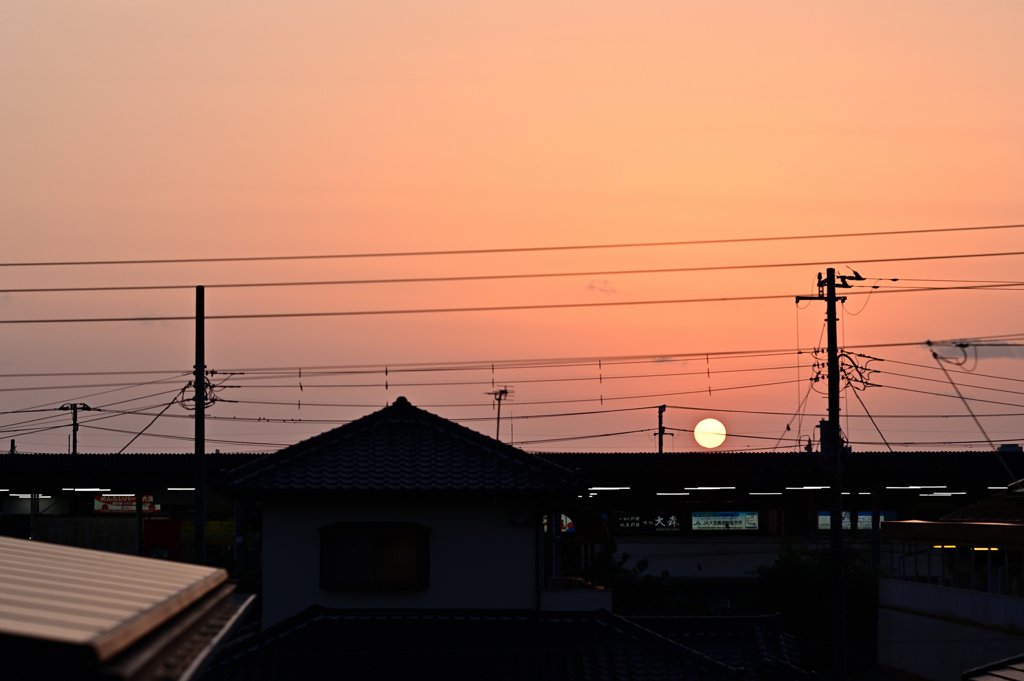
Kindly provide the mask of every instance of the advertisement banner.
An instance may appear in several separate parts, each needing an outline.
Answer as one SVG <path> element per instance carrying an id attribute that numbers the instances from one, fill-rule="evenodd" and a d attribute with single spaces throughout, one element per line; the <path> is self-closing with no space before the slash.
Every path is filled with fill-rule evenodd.
<path id="1" fill-rule="evenodd" d="M 692 530 L 759 530 L 758 512 L 692 512 L 691 524 Z"/>
<path id="2" fill-rule="evenodd" d="M 870 512 L 858 514 L 857 530 L 871 530 L 872 517 Z M 826 530 L 831 528 L 831 513 L 828 511 L 818 511 L 818 529 Z M 880 521 L 891 521 L 896 519 L 896 513 L 892 511 L 882 511 L 880 514 Z M 845 531 L 851 529 L 851 518 L 849 512 L 844 512 L 842 526 Z"/>
<path id="3" fill-rule="evenodd" d="M 643 513 L 623 513 L 618 515 L 613 526 L 613 531 L 618 533 L 643 534 L 653 534 L 678 533 L 682 527 L 678 517 L 670 512 L 645 512 Z"/>
<path id="4" fill-rule="evenodd" d="M 99 494 L 94 496 L 94 513 L 135 513 L 136 507 L 136 497 L 133 495 L 115 495 Z M 160 511 L 160 505 L 154 503 L 153 495 L 144 495 L 142 498 L 142 513 L 155 513 Z"/>

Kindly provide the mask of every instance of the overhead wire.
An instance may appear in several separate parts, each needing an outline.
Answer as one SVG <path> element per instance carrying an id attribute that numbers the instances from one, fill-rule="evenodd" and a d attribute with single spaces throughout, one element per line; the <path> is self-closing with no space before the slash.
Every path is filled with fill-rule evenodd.
<path id="1" fill-rule="evenodd" d="M 469 381 L 386 382 L 329 384 L 303 382 L 303 389 L 322 388 L 386 388 L 460 386 L 491 386 L 492 380 Z M 587 382 L 660 378 L 700 375 L 705 375 L 705 370 L 691 372 L 676 372 L 653 374 L 613 375 L 602 375 L 600 379 L 593 376 L 523 379 L 523 378 L 503 380 L 503 383 L 527 384 L 542 383 Z M 295 389 L 295 385 L 265 384 L 240 384 L 245 380 L 265 380 L 266 376 L 247 377 L 241 376 L 231 379 L 241 385 L 227 385 L 228 388 Z M 714 374 L 746 373 L 764 371 L 788 370 L 794 368 L 791 364 L 786 366 L 758 367 L 710 371 Z M 294 376 L 283 376 L 280 380 L 294 380 Z"/>
<path id="2" fill-rule="evenodd" d="M 791 294 L 765 294 L 767 295 L 727 296 L 700 298 L 558 303 L 431 308 L 317 311 L 205 315 L 205 321 L 301 318 L 316 318 L 463 313 L 576 309 L 739 302 L 790 299 L 796 297 Z M 31 324 L 85 323 L 144 322 L 167 321 L 194 321 L 194 315 L 164 315 L 156 316 L 11 319 L 0 319 L 0 324 L 10 325 Z M 864 292 L 848 292 L 846 296 L 918 293 L 951 290 L 942 288 L 911 288 L 892 290 L 875 290 Z M 1024 255 L 1023 251 L 1016 255 Z"/>
<path id="3" fill-rule="evenodd" d="M 203 285 L 207 289 L 297 287 L 308 286 L 381 285 L 516 280 L 605 276 L 623 276 L 763 269 L 775 269 L 805 267 L 817 267 L 828 265 L 831 261 L 819 260 L 781 263 L 757 263 L 734 265 L 717 265 L 636 269 L 470 275 L 333 280 L 217 283 Z M 159 284 L 153 285 L 70 286 L 54 287 L 28 287 L 0 289 L 3 294 L 142 291 L 173 290 L 190 290 L 195 288 L 195 284 Z M 1024 252 L 1018 251 L 956 254 L 859 259 L 852 261 L 859 266 L 870 264 L 958 259 L 1021 256 Z M 946 290 L 999 288 L 1015 284 L 996 283 L 962 287 L 922 287 L 914 290 Z M 850 285 L 850 287 L 875 289 L 888 288 L 888 285 Z M 900 290 L 908 288 L 899 285 Z"/>
<path id="4" fill-rule="evenodd" d="M 873 372 L 885 375 L 894 376 L 929 382 L 947 383 L 947 381 L 897 372 L 888 371 L 880 369 L 877 369 Z M 977 389 L 1017 395 L 1024 395 L 1024 391 L 1016 390 L 1004 389 L 973 384 L 964 383 L 962 387 L 967 387 Z"/>
<path id="5" fill-rule="evenodd" d="M 47 261 L 16 261 L 0 262 L 0 267 L 35 267 L 207 263 L 347 259 L 398 257 L 449 256 L 614 249 L 747 243 L 755 243 L 866 237 L 966 232 L 1020 229 L 1024 224 L 975 226 L 913 230 L 892 230 L 868 232 L 851 232 L 832 234 L 793 235 L 654 242 L 635 242 L 604 244 L 439 250 L 295 255 L 215 257 L 197 258 L 165 258 L 110 260 Z"/>
<path id="6" fill-rule="evenodd" d="M 461 360 L 437 362 L 380 362 L 371 364 L 267 366 L 251 366 L 231 367 L 215 373 L 250 374 L 259 372 L 272 373 L 285 373 L 328 371 L 331 375 L 413 372 L 432 372 L 521 369 L 596 365 L 599 361 L 606 365 L 682 362 L 712 356 L 721 359 L 741 359 L 806 354 L 811 348 L 751 348 L 732 350 L 708 350 L 625 355 L 600 355 L 569 357 L 547 357 Z M 864 343 L 845 346 L 845 350 L 926 346 L 926 340 L 881 343 Z M 1004 340 L 1024 340 L 1024 331 L 1014 333 L 973 336 L 970 341 L 976 343 Z M 139 373 L 191 376 L 193 371 L 179 370 L 154 370 Z M 77 376 L 79 372 L 40 374 L 11 374 L 7 377 Z M 960 338 L 942 341 L 932 341 L 933 348 L 960 342 Z M 82 372 L 83 374 L 106 373 L 111 375 L 134 372 L 113 372 Z M 908 364 L 893 359 L 877 358 L 890 362 Z M 45 403 L 40 407 L 59 403 L 59 401 Z M 94 395 L 86 395 L 70 399 L 78 399 Z M 29 407 L 18 411 L 29 411 L 34 407 Z M 932 370 L 936 367 L 918 365 Z"/>
<path id="7" fill-rule="evenodd" d="M 1008 465 L 996 446 L 991 440 L 980 421 L 974 413 L 970 406 L 969 402 L 965 399 L 957 384 L 945 369 L 942 358 L 936 352 L 932 351 L 933 358 L 946 376 L 950 384 L 955 391 L 984 437 L 991 447 L 997 458 L 1009 475 L 1012 483 L 1018 479 Z"/>

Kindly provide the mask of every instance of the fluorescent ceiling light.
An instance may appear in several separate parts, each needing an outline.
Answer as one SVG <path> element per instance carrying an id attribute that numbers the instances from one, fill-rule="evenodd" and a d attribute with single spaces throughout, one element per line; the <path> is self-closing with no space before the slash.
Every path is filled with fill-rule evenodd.
<path id="1" fill-rule="evenodd" d="M 193 487 L 170 487 L 169 486 L 168 491 L 193 491 L 196 489 Z"/>
<path id="2" fill-rule="evenodd" d="M 990 486 L 986 488 L 992 490 L 1001 489 L 1007 489 L 1007 486 Z"/>
<path id="3" fill-rule="evenodd" d="M 110 488 L 74 488 L 73 492 L 74 491 L 81 492 L 110 492 Z"/>
<path id="4" fill-rule="evenodd" d="M 609 491 L 628 490 L 631 488 L 627 486 L 628 487 L 593 487 L 587 488 L 591 491 Z"/>
<path id="5" fill-rule="evenodd" d="M 737 488 L 733 487 L 721 486 L 701 486 L 699 487 L 685 487 L 686 490 L 699 491 L 729 490 L 733 490 Z"/>
<path id="6" fill-rule="evenodd" d="M 687 492 L 659 492 L 655 494 L 658 496 L 664 496 L 685 495 L 689 495 L 689 493 Z"/>
<path id="7" fill-rule="evenodd" d="M 897 490 L 906 490 L 929 489 L 946 489 L 945 485 L 926 485 L 922 486 L 887 486 L 886 489 Z"/>
<path id="8" fill-rule="evenodd" d="M 967 492 L 938 492 L 934 493 L 923 493 L 918 496 L 925 497 L 946 497 L 956 495 L 965 495 Z"/>
<path id="9" fill-rule="evenodd" d="M 782 492 L 752 492 L 749 494 L 754 495 L 782 495 Z"/>
<path id="10" fill-rule="evenodd" d="M 786 487 L 787 490 L 815 490 L 830 489 L 830 486 L 805 486 L 801 487 Z"/>

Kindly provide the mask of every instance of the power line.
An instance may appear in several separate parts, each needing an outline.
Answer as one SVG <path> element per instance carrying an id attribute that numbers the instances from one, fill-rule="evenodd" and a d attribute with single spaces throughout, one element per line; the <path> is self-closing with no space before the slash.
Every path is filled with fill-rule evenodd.
<path id="1" fill-rule="evenodd" d="M 631 301 L 612 301 L 577 303 L 557 303 L 497 306 L 481 306 L 457 308 L 438 308 L 330 311 L 320 312 L 262 313 L 206 315 L 205 320 L 227 320 L 340 317 L 479 312 L 492 312 L 641 306 L 774 300 L 795 298 L 792 294 L 768 295 Z M 194 315 L 181 316 L 109 317 L 93 318 L 64 318 L 0 320 L 0 324 L 85 323 L 177 321 L 194 321 Z M 860 292 L 849 292 L 844 295 L 875 295 L 932 292 L 946 289 L 928 288 L 883 290 Z M 1022 251 L 1016 255 L 1024 255 Z"/>
<path id="2" fill-rule="evenodd" d="M 878 384 L 873 382 L 868 385 L 871 387 L 878 387 L 907 392 L 956 399 L 961 399 L 959 396 L 940 393 L 896 386 Z M 1024 407 L 1024 404 L 1002 402 L 978 398 L 964 397 L 969 401 L 1003 406 L 1020 407 Z"/>
<path id="3" fill-rule="evenodd" d="M 883 236 L 908 235 L 1016 229 L 1023 228 L 1024 224 L 939 228 L 916 230 L 894 230 L 870 232 L 855 232 L 832 234 L 796 235 L 765 237 L 676 241 L 529 247 L 389 252 L 276 256 L 258 256 L 194 258 L 114 260 L 69 261 L 0 262 L 0 267 L 94 266 L 99 265 L 181 264 L 190 263 L 247 262 L 310 260 L 400 257 L 449 256 L 613 249 L 769 242 Z"/>
<path id="4" fill-rule="evenodd" d="M 876 369 L 872 369 L 871 371 L 886 375 L 902 377 L 917 380 L 929 382 L 935 382 L 947 384 L 947 381 L 912 375 Z M 1011 390 L 963 383 L 962 386 L 983 390 L 1019 395 L 1024 395 L 1024 391 Z"/>
<path id="5" fill-rule="evenodd" d="M 493 383 L 489 380 L 469 381 L 384 382 L 329 384 L 303 383 L 303 389 L 326 388 L 388 388 L 458 386 L 489 386 Z M 575 377 L 568 377 L 508 380 L 504 382 L 520 384 L 607 381 L 706 375 L 706 370 L 688 372 L 676 372 L 652 374 L 610 375 Z M 787 370 L 793 369 L 795 366 L 755 367 L 749 368 L 711 371 L 712 374 L 746 373 L 762 371 Z M 244 385 L 228 385 L 222 387 L 231 388 L 274 389 L 295 389 L 296 385 L 260 384 L 248 384 Z M 246 380 L 264 380 L 268 377 L 257 375 L 250 377 L 234 377 L 232 381 L 239 382 Z M 282 376 L 279 380 L 295 380 L 295 376 Z"/>
<path id="6" fill-rule="evenodd" d="M 282 448 L 292 443 L 278 443 L 254 442 L 207 438 L 206 441 L 218 444 L 228 444 L 244 446 Z M 144 437 L 167 439 L 193 442 L 195 437 L 185 436 L 180 436 L 152 433 L 141 433 Z M 94 426 L 83 426 L 91 429 L 118 433 L 136 435 L 135 431 Z"/>
<path id="7" fill-rule="evenodd" d="M 516 402 L 515 406 L 585 403 L 599 403 L 638 399 L 645 399 L 705 393 L 706 389 L 702 388 L 697 390 L 681 391 L 641 395 L 619 396 L 602 396 L 590 398 Z M 716 388 L 715 391 L 728 391 L 791 384 L 798 381 L 793 379 L 789 380 Z M 372 408 L 381 408 L 380 404 L 350 404 L 302 402 L 303 406 L 330 407 Z M 471 407 L 491 407 L 491 402 L 482 403 L 461 403 L 423 404 L 417 406 L 434 408 Z M 287 406 L 293 406 L 297 402 L 266 401 L 238 399 L 231 402 L 242 404 L 253 404 Z"/>
<path id="8" fill-rule="evenodd" d="M 741 359 L 806 354 L 812 350 L 797 348 L 748 348 L 735 350 L 670 352 L 623 355 L 602 355 L 567 357 L 542 357 L 503 359 L 481 359 L 438 362 L 411 362 L 362 364 L 260 367 L 256 366 L 229 368 L 215 372 L 221 374 L 283 373 L 328 371 L 332 374 L 360 374 L 412 372 L 433 372 L 524 369 L 583 366 L 591 365 L 636 364 L 678 362 L 714 356 L 719 359 Z M 167 369 L 146 371 L 72 372 L 4 374 L 0 378 L 93 375 L 150 374 L 169 374 L 177 376 L 192 376 L 192 371 Z M 844 346 L 845 350 L 854 349 L 909 347 L 926 345 L 925 341 L 904 341 L 900 342 L 852 344 Z M 970 342 L 1024 339 L 1024 331 L 1015 333 L 971 336 Z M 938 370 L 934 367 L 882 358 L 874 359 Z M 963 339 L 932 341 L 935 346 L 951 345 Z M 30 411 L 34 408 L 24 408 L 16 412 Z M 995 377 L 975 373 L 979 376 Z"/>
<path id="9" fill-rule="evenodd" d="M 806 261 L 802 262 L 643 269 L 478 275 L 399 278 L 274 282 L 256 282 L 217 284 L 209 284 L 204 288 L 248 288 L 400 284 L 483 281 L 596 276 L 613 276 L 784 268 L 820 266 L 830 264 L 831 261 Z M 178 290 L 195 289 L 193 284 L 168 284 L 164 285 L 137 285 L 70 287 L 43 287 L 8 289 L 0 289 L 0 293 L 44 293 Z M 961 254 L 891 258 L 860 259 L 851 261 L 859 266 L 866 264 L 1012 256 L 1024 255 L 1024 252 L 995 252 L 978 254 Z M 937 287 L 939 290 L 980 289 L 998 289 L 1013 285 L 1024 285 L 1024 281 L 1001 283 L 981 284 L 965 287 Z M 858 285 L 857 288 L 907 288 L 878 285 Z M 919 290 L 932 290 L 936 287 L 923 287 Z"/>
<path id="10" fill-rule="evenodd" d="M 579 436 L 574 436 L 523 441 L 518 444 L 522 445 L 541 444 L 548 443 L 600 438 L 649 432 L 653 429 L 641 429 L 639 430 L 624 431 L 618 432 Z"/>
<path id="11" fill-rule="evenodd" d="M 93 376 L 139 375 L 167 374 L 178 375 L 190 375 L 191 372 L 179 372 L 175 370 L 153 370 L 149 371 L 106 371 L 84 372 L 48 372 L 24 373 L 0 374 L 0 378 L 43 377 Z"/>
<path id="12" fill-rule="evenodd" d="M 117 387 L 121 388 L 138 387 L 141 385 L 149 385 L 165 383 L 173 381 L 179 377 L 174 377 L 161 379 L 144 384 L 134 383 L 110 383 L 70 385 L 21 387 L 12 387 L 0 388 L 0 392 L 21 392 L 30 391 L 63 390 L 86 388 L 109 387 Z"/>
<path id="13" fill-rule="evenodd" d="M 1024 379 L 1001 376 L 979 373 L 975 371 L 967 371 L 959 369 L 947 369 L 952 373 L 962 374 L 984 378 L 1015 382 L 1024 382 Z M 870 359 L 876 359 L 879 361 L 925 369 L 933 371 L 940 371 L 938 367 L 886 358 L 873 358 L 863 355 L 857 355 Z M 1003 347 L 1013 347 L 1010 344 Z"/>

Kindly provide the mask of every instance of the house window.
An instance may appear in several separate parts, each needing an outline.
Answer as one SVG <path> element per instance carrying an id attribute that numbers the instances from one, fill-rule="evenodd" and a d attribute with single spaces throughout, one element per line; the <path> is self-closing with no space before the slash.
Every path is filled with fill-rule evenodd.
<path id="1" fill-rule="evenodd" d="M 421 590 L 429 587 L 429 537 L 430 529 L 416 523 L 378 522 L 340 522 L 320 528 L 320 587 L 330 590 L 359 590 L 378 591 Z"/>

